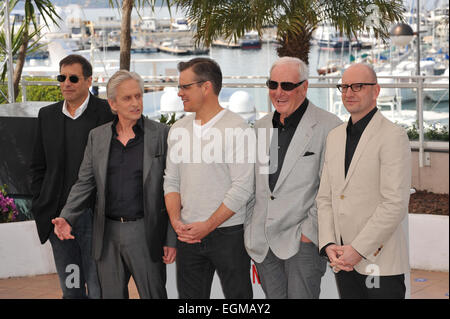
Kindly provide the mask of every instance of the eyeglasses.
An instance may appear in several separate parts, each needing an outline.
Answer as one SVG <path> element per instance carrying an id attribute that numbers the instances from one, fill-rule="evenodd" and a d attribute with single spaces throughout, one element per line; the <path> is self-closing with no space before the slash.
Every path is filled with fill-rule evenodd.
<path id="1" fill-rule="evenodd" d="M 276 90 L 278 87 L 279 84 L 283 90 L 286 91 L 290 91 L 296 88 L 306 81 L 306 80 L 301 81 L 297 83 L 287 82 L 278 82 L 270 80 L 267 80 L 266 82 L 266 86 L 271 90 Z"/>
<path id="2" fill-rule="evenodd" d="M 197 84 L 202 83 L 207 81 L 202 80 L 202 81 L 193 82 L 188 84 L 180 85 L 177 86 L 179 90 L 185 90 L 189 88 L 191 86 L 195 84 Z"/>
<path id="3" fill-rule="evenodd" d="M 69 75 L 69 81 L 72 83 L 77 83 L 79 81 L 79 77 L 75 75 L 71 75 L 70 77 Z M 57 81 L 61 82 L 65 82 L 67 78 L 67 76 L 65 75 L 60 75 L 62 74 L 56 76 L 57 80 Z"/>
<path id="4" fill-rule="evenodd" d="M 349 85 L 345 84 L 340 84 L 336 85 L 337 88 L 340 92 L 345 93 L 346 93 L 348 88 L 352 88 L 350 89 L 354 92 L 358 92 L 361 91 L 361 90 L 364 85 L 375 85 L 378 83 L 354 83 Z"/>

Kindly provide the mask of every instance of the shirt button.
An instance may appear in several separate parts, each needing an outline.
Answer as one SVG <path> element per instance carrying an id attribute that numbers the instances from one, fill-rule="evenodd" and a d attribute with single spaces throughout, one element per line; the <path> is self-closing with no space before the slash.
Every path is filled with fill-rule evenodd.
<path id="1" fill-rule="evenodd" d="M 343 195 L 341 195 L 340 198 L 342 200 L 346 197 Z"/>
<path id="2" fill-rule="evenodd" d="M 270 199 L 273 200 L 276 198 L 274 196 L 270 196 Z"/>

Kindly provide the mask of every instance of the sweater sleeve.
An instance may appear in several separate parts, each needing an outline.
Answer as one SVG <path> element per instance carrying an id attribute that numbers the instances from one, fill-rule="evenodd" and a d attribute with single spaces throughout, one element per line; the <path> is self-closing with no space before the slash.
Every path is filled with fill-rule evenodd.
<path id="1" fill-rule="evenodd" d="M 227 158 L 232 158 L 233 160 L 228 164 L 228 168 L 231 181 L 231 188 L 226 192 L 223 204 L 234 212 L 236 212 L 246 205 L 252 195 L 254 187 L 254 167 L 256 147 L 256 137 L 253 129 L 248 127 L 246 128 L 237 130 L 236 138 L 233 147 L 226 148 Z"/>
<path id="2" fill-rule="evenodd" d="M 166 162 L 166 166 L 164 174 L 164 194 L 166 195 L 173 192 L 180 193 L 179 163 L 177 161 L 176 155 L 177 151 L 176 146 L 179 142 L 177 139 L 177 129 L 173 125 L 169 132 L 167 142 L 168 148 Z"/>

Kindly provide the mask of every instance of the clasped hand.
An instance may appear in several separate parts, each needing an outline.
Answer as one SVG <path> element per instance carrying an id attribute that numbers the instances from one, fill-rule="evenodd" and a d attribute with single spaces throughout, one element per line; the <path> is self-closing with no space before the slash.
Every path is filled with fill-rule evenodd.
<path id="1" fill-rule="evenodd" d="M 348 271 L 352 271 L 354 266 L 359 263 L 362 258 L 360 254 L 350 245 L 344 245 L 340 246 L 333 244 L 328 246 L 325 250 L 327 254 L 330 261 L 330 265 L 335 273 L 339 272 L 341 270 Z"/>
<path id="2" fill-rule="evenodd" d="M 173 227 L 178 236 L 178 240 L 191 244 L 196 243 L 200 243 L 202 239 L 208 235 L 212 231 L 212 227 L 208 221 L 197 222 L 189 224 L 184 224 L 180 219 L 174 223 Z"/>

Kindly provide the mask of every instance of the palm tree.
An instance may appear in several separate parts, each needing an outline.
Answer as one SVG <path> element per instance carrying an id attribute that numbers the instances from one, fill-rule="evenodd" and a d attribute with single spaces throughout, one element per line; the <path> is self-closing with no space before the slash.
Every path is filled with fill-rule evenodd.
<path id="1" fill-rule="evenodd" d="M 131 46 L 131 16 L 132 10 L 134 6 L 134 0 L 123 0 L 121 5 L 122 9 L 121 29 L 120 40 L 120 69 L 130 70 Z M 113 7 L 115 6 L 120 7 L 120 0 L 109 0 L 110 6 Z M 138 5 L 140 5 L 141 1 L 138 1 Z"/>
<path id="2" fill-rule="evenodd" d="M 22 45 L 22 41 L 24 36 L 24 23 L 15 31 L 15 20 L 12 24 L 10 43 L 11 41 L 11 56 L 17 56 L 18 52 Z M 32 53 L 46 45 L 44 44 L 40 44 L 39 41 L 42 38 L 39 34 L 40 29 L 31 32 L 28 37 L 33 40 L 29 40 L 27 51 L 26 49 L 26 54 Z M 4 60 L 4 58 L 8 55 L 6 41 L 6 36 L 3 30 L 0 34 L 0 60 Z M 8 69 L 8 65 L 4 64 L 2 69 L 0 69 L 0 81 L 4 83 L 7 73 Z M 0 95 L 0 103 L 4 102 Z M 13 72 L 10 74 L 13 74 L 14 70 L 10 70 Z M 17 97 L 16 95 L 14 101 Z"/>
<path id="3" fill-rule="evenodd" d="M 134 6 L 139 10 L 144 7 L 145 3 L 149 4 L 152 10 L 155 8 L 156 0 L 136 0 L 138 1 L 130 0 L 109 0 L 110 6 L 119 8 L 121 5 L 122 11 L 121 27 L 120 44 L 120 69 L 130 70 L 131 50 L 131 14 Z M 170 9 L 170 0 L 165 0 L 162 2 L 166 2 Z M 122 3 L 120 6 L 120 1 Z"/>
<path id="4" fill-rule="evenodd" d="M 357 36 L 358 31 L 372 28 L 376 36 L 383 39 L 387 38 L 389 25 L 402 20 L 403 5 L 401 0 L 379 0 L 373 1 L 359 0 L 243 0 L 172 0 L 171 2 L 186 13 L 187 17 L 196 27 L 196 33 L 195 37 L 197 44 L 202 43 L 208 46 L 217 38 L 222 37 L 235 40 L 243 36 L 246 31 L 257 30 L 261 36 L 264 26 L 277 26 L 277 39 L 280 45 L 277 50 L 279 56 L 295 56 L 308 63 L 308 58 L 313 31 L 322 23 L 329 23 L 342 33 L 350 37 Z"/>
<path id="5" fill-rule="evenodd" d="M 12 35 L 13 45 L 13 53 L 17 54 L 16 64 L 14 70 L 13 76 L 14 94 L 15 98 L 17 98 L 19 91 L 19 85 L 21 78 L 27 52 L 33 47 L 36 48 L 37 42 L 32 40 L 40 31 L 37 20 L 36 13 L 39 13 L 43 19 L 44 23 L 48 26 L 48 18 L 54 23 L 57 24 L 57 19 L 61 19 L 60 18 L 50 0 L 24 0 L 24 9 L 25 13 L 23 22 L 18 32 L 14 35 Z M 10 0 L 10 10 L 12 10 L 18 2 L 18 0 Z M 30 25 L 33 25 L 34 30 L 30 30 Z M 3 70 L 3 75 L 6 73 Z"/>

